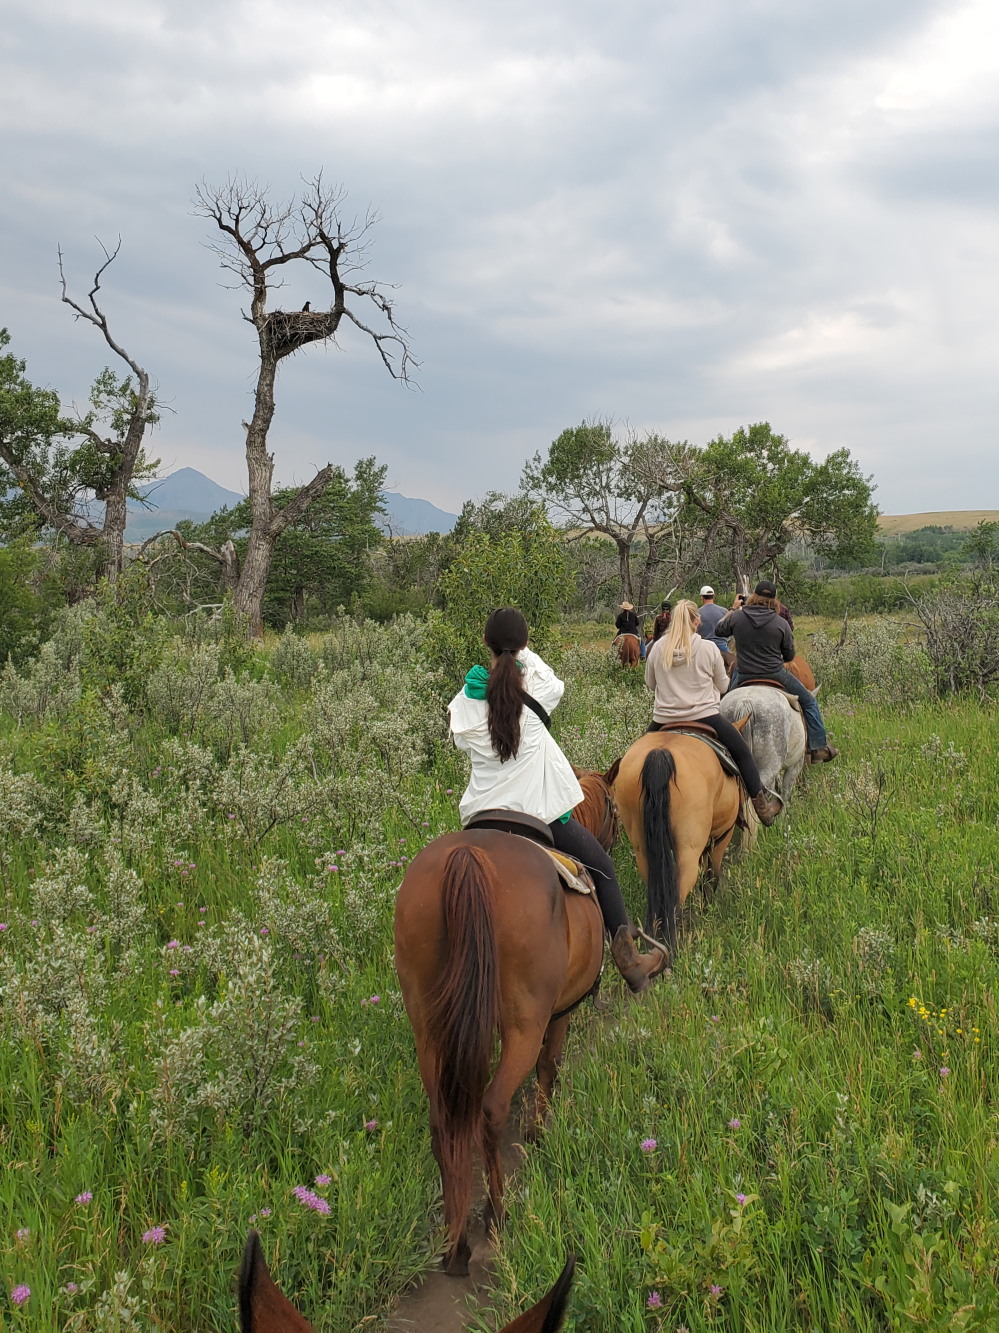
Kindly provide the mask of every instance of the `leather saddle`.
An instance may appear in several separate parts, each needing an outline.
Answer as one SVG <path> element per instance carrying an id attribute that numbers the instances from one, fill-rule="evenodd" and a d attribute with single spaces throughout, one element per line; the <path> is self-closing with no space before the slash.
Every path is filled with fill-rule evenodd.
<path id="1" fill-rule="evenodd" d="M 730 752 L 719 740 L 712 728 L 698 721 L 674 721 L 657 724 L 657 731 L 689 735 L 701 741 L 714 751 L 724 771 L 741 780 L 741 774 Z"/>
<path id="2" fill-rule="evenodd" d="M 540 819 L 522 812 L 502 809 L 485 809 L 472 816 L 465 826 L 466 829 L 481 828 L 492 829 L 525 837 L 548 848 L 554 848 L 554 841 L 550 828 Z"/>
<path id="3" fill-rule="evenodd" d="M 550 857 L 565 888 L 586 895 L 594 894 L 593 881 L 586 867 L 572 858 L 555 850 L 553 837 L 550 828 L 540 819 L 522 812 L 499 809 L 488 809 L 479 812 L 466 823 L 465 829 L 489 829 L 524 837 L 538 844 Z"/>

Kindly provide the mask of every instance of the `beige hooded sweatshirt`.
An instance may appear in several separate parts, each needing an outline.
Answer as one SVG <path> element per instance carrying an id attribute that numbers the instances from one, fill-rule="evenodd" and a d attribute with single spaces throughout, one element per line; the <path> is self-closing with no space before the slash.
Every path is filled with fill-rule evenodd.
<path id="1" fill-rule="evenodd" d="M 645 685 L 656 694 L 652 719 L 657 722 L 674 722 L 693 721 L 717 714 L 720 697 L 727 691 L 729 682 L 723 659 L 714 643 L 695 634 L 691 646 L 690 660 L 676 662 L 668 669 L 665 660 L 666 637 L 659 639 L 649 651 L 645 669 Z"/>

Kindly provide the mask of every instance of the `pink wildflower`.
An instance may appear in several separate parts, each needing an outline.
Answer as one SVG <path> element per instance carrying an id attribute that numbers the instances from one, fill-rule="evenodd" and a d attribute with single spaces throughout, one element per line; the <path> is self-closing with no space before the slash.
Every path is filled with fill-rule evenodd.
<path id="1" fill-rule="evenodd" d="M 149 1229 L 143 1234 L 142 1239 L 144 1243 L 157 1245 L 163 1243 L 166 1238 L 166 1229 L 160 1225 Z"/>
<path id="2" fill-rule="evenodd" d="M 16 1306 L 20 1306 L 27 1302 L 31 1295 L 31 1290 L 29 1286 L 25 1284 L 18 1284 L 11 1290 L 10 1297 L 11 1303 Z"/>

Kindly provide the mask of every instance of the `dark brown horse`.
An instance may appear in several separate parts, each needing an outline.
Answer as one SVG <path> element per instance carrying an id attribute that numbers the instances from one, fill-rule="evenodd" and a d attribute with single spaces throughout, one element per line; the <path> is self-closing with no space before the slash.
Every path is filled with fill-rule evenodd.
<path id="1" fill-rule="evenodd" d="M 482 1148 L 488 1191 L 487 1226 L 501 1223 L 504 1180 L 499 1147 L 514 1093 L 535 1066 L 538 1092 L 527 1130 L 534 1133 L 546 1115 L 565 1042 L 570 1010 L 595 988 L 603 957 L 604 928 L 595 898 L 564 891 L 551 857 L 528 838 L 481 828 L 447 835 L 430 842 L 410 863 L 399 891 L 395 916 L 395 960 L 405 1004 L 414 1032 L 420 1073 L 428 1098 L 432 1147 L 441 1175 L 448 1240 L 445 1270 L 456 1277 L 467 1274 L 470 1251 L 466 1234 L 472 1194 L 472 1163 L 475 1146 Z"/>
<path id="2" fill-rule="evenodd" d="M 740 782 L 724 770 L 712 749 L 694 736 L 662 731 L 644 734 L 630 747 L 617 766 L 613 787 L 621 817 L 635 853 L 638 870 L 647 887 L 646 929 L 660 931 L 671 948 L 675 947 L 678 913 L 696 882 L 705 858 L 716 883 L 720 880 L 723 857 L 738 821 L 743 792 Z"/>
<path id="3" fill-rule="evenodd" d="M 312 1327 L 281 1292 L 271 1277 L 266 1264 L 258 1234 L 251 1230 L 246 1243 L 239 1278 L 238 1293 L 241 1333 L 313 1333 Z M 504 1328 L 500 1333 L 554 1333 L 562 1327 L 575 1265 L 575 1256 L 570 1256 L 554 1286 L 540 1302 Z"/>
<path id="4" fill-rule="evenodd" d="M 612 792 L 610 771 L 602 774 L 597 771 L 574 769 L 572 768 L 584 793 L 584 800 L 573 809 L 573 817 L 597 838 L 606 851 L 610 852 L 618 839 L 620 831 L 620 821 Z"/>
<path id="5" fill-rule="evenodd" d="M 621 633 L 615 639 L 612 646 L 616 649 L 618 660 L 622 666 L 634 666 L 640 661 L 641 653 L 640 641 L 636 635 L 629 633 Z"/>

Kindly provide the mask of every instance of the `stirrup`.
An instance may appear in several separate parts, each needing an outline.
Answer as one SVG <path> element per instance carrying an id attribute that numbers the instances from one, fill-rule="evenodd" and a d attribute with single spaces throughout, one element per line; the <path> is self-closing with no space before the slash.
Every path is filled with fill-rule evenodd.
<path id="1" fill-rule="evenodd" d="M 668 956 L 669 952 L 668 948 L 661 942 L 648 934 L 638 926 L 633 926 L 634 937 L 642 939 L 651 947 Z"/>

